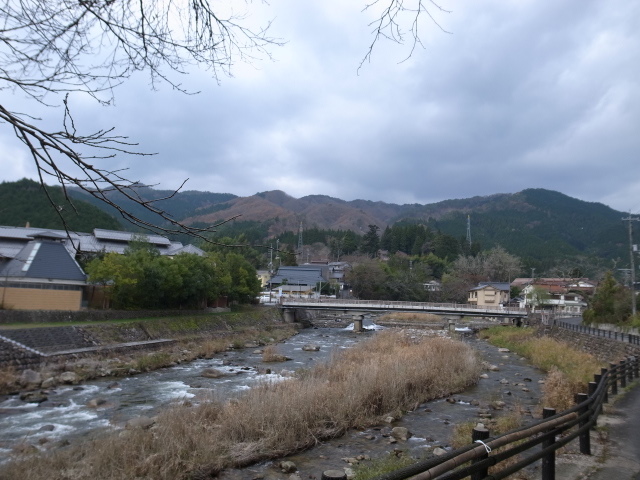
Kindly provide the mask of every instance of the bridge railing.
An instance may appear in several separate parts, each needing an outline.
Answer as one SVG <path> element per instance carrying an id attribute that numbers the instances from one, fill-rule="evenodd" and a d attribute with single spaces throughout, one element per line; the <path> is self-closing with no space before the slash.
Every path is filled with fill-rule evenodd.
<path id="1" fill-rule="evenodd" d="M 576 325 L 564 322 L 556 322 L 557 325 L 563 328 L 594 336 L 607 338 L 624 342 L 636 345 L 640 345 L 640 335 L 631 334 L 609 330 L 605 330 L 583 325 Z"/>
<path id="2" fill-rule="evenodd" d="M 555 451 L 579 438 L 580 453 L 591 455 L 590 432 L 596 425 L 597 419 L 603 408 L 603 404 L 608 402 L 608 396 L 617 394 L 619 385 L 624 388 L 627 382 L 639 376 L 638 368 L 639 362 L 637 357 L 629 357 L 618 364 L 610 364 L 610 369 L 602 369 L 601 374 L 594 375 L 594 382 L 589 383 L 588 393 L 580 393 L 575 396 L 576 406 L 557 414 L 554 409 L 547 408 L 543 409 L 543 419 L 495 437 L 491 437 L 488 429 L 478 427 L 474 428 L 471 444 L 438 457 L 425 460 L 395 471 L 376 477 L 375 480 L 401 480 L 411 477 L 417 480 L 454 480 L 469 477 L 473 480 L 488 478 L 494 479 L 502 479 L 540 460 L 542 461 L 541 476 L 542 480 L 555 480 Z M 491 476 L 489 476 L 489 467 L 493 467 Z"/>
<path id="3" fill-rule="evenodd" d="M 279 302 L 283 306 L 316 305 L 347 306 L 353 306 L 379 308 L 400 309 L 404 308 L 411 309 L 434 310 L 467 311 L 476 311 L 484 313 L 509 314 L 521 315 L 526 313 L 525 309 L 509 307 L 495 306 L 481 306 L 470 304 L 444 303 L 411 302 L 379 300 L 334 299 L 304 299 L 286 298 L 282 297 Z"/>

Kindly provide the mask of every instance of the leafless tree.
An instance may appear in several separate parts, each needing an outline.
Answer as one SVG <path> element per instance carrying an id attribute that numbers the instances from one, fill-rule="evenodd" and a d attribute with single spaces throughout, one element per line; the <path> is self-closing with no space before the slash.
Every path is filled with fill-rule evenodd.
<path id="1" fill-rule="evenodd" d="M 235 62 L 252 62 L 259 58 L 270 58 L 272 48 L 284 42 L 269 35 L 270 24 L 254 30 L 244 14 L 233 13 L 231 2 L 226 7 L 210 0 L 0 0 L 0 90 L 23 94 L 42 105 L 61 108 L 62 126 L 57 132 L 40 127 L 42 122 L 30 114 L 15 111 L 3 101 L 0 107 L 0 121 L 11 128 L 30 154 L 36 166 L 41 183 L 48 193 L 45 179 L 53 177 L 63 190 L 70 204 L 67 187 L 77 187 L 115 208 L 127 220 L 135 225 L 168 233 L 186 233 L 200 238 L 215 227 L 201 229 L 184 225 L 157 205 L 159 199 L 147 201 L 137 192 L 144 183 L 127 177 L 126 171 L 99 166 L 105 160 L 121 154 L 146 155 L 136 149 L 136 144 L 109 127 L 86 135 L 79 133 L 69 107 L 68 94 L 78 92 L 89 95 L 102 105 L 110 105 L 114 99 L 114 90 L 139 70 L 150 74 L 152 87 L 163 82 L 182 92 L 190 93 L 174 79 L 194 65 L 208 69 L 215 80 L 230 74 Z M 381 38 L 402 42 L 404 38 L 399 22 L 399 14 L 410 12 L 414 19 L 410 32 L 414 46 L 420 43 L 416 21 L 422 14 L 431 15 L 424 4 L 437 5 L 432 1 L 412 0 L 413 6 L 402 0 L 376 0 L 366 5 L 365 9 L 384 7 L 374 31 L 374 39 L 364 59 L 369 59 L 374 46 Z M 114 191 L 160 216 L 168 226 L 159 227 L 120 207 L 114 200 Z M 56 210 L 64 223 L 62 211 Z"/>

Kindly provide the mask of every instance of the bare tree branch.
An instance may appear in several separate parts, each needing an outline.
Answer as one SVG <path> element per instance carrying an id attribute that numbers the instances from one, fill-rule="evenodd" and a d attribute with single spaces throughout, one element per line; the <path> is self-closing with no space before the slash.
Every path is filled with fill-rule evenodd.
<path id="1" fill-rule="evenodd" d="M 373 39 L 367 52 L 359 64 L 358 72 L 366 62 L 370 62 L 373 51 L 380 40 L 388 40 L 395 43 L 404 44 L 406 32 L 403 26 L 407 23 L 412 25 L 407 29 L 410 36 L 411 46 L 409 54 L 402 62 L 410 58 L 418 45 L 423 46 L 420 36 L 419 23 L 420 18 L 425 15 L 441 30 L 446 33 L 451 33 L 444 29 L 432 14 L 428 7 L 429 5 L 435 9 L 445 13 L 450 13 L 433 0 L 374 0 L 366 4 L 363 11 L 372 10 L 376 8 L 381 9 L 375 20 L 368 25 L 373 27 L 372 33 Z M 409 23 L 404 19 L 409 18 Z"/>

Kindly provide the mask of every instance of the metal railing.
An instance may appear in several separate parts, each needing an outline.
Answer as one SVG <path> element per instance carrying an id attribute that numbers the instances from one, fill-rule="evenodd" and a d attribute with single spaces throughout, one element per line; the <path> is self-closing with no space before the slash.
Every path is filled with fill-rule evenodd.
<path id="1" fill-rule="evenodd" d="M 438 457 L 428 459 L 378 477 L 374 480 L 401 480 L 411 477 L 417 480 L 455 480 L 469 477 L 473 480 L 489 479 L 494 480 L 502 479 L 540 460 L 542 461 L 541 476 L 542 480 L 555 480 L 555 452 L 560 448 L 578 438 L 581 454 L 591 455 L 590 432 L 596 425 L 598 415 L 602 412 L 603 404 L 608 402 L 608 396 L 618 394 L 618 386 L 623 388 L 631 381 L 639 376 L 639 361 L 637 357 L 630 357 L 617 363 L 611 363 L 608 369 L 603 369 L 599 375 L 594 375 L 594 382 L 589 383 L 588 393 L 577 394 L 575 398 L 576 406 L 557 414 L 554 409 L 544 408 L 543 419 L 493 438 L 485 427 L 474 429 L 471 444 Z M 489 467 L 494 467 L 490 476 Z"/>
<path id="2" fill-rule="evenodd" d="M 379 300 L 332 299 L 302 298 L 287 298 L 281 297 L 279 304 L 284 307 L 299 307 L 312 306 L 317 307 L 321 305 L 328 307 L 346 307 L 367 309 L 412 310 L 435 311 L 468 312 L 484 313 L 485 314 L 523 316 L 527 315 L 526 309 L 510 307 L 493 306 L 481 306 L 470 304 L 442 303 L 412 302 Z"/>
<path id="3" fill-rule="evenodd" d="M 594 336 L 612 339 L 636 345 L 640 345 L 640 335 L 636 335 L 609 330 L 598 329 L 583 325 L 576 325 L 564 322 L 556 322 L 556 325 L 563 328 Z"/>

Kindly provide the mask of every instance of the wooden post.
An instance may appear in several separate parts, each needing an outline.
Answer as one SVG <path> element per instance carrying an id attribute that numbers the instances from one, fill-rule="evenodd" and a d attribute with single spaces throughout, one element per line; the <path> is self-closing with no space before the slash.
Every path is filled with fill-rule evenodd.
<path id="1" fill-rule="evenodd" d="M 580 453 L 588 455 L 591 455 L 590 442 L 590 432 L 591 431 L 587 430 L 579 436 L 580 449 Z M 575 403 L 580 404 L 588 399 L 588 395 L 584 393 L 579 393 L 575 395 Z M 589 406 L 584 406 L 579 409 L 577 413 L 580 415 L 582 415 L 588 411 Z M 589 421 L 588 417 L 581 420 L 578 427 L 584 427 Z"/>
<path id="2" fill-rule="evenodd" d="M 619 376 L 620 380 L 620 387 L 622 388 L 626 388 L 626 380 L 627 376 L 626 367 L 626 360 L 622 360 L 619 362 L 620 370 Z"/>
<path id="3" fill-rule="evenodd" d="M 542 480 L 555 480 L 555 451 L 553 451 L 543 457 L 542 458 L 542 469 L 541 476 Z M 556 414 L 556 410 L 552 408 L 546 408 L 546 406 L 543 410 L 543 418 L 548 418 Z M 554 444 L 555 438 L 552 437 L 544 441 L 541 446 L 543 449 L 550 446 Z"/>
<path id="4" fill-rule="evenodd" d="M 617 371 L 617 365 L 614 363 L 609 362 L 609 364 L 611 392 L 612 395 L 617 395 L 618 391 L 617 376 L 618 378 Z"/>
<path id="5" fill-rule="evenodd" d="M 634 374 L 634 363 L 632 359 L 634 357 L 627 357 L 627 364 L 628 380 L 629 382 L 633 382 Z"/>
<path id="6" fill-rule="evenodd" d="M 589 382 L 588 385 L 588 396 L 590 397 L 594 396 L 598 386 L 598 382 Z M 600 413 L 599 408 L 599 407 L 594 409 L 593 414 L 596 420 L 594 422 L 591 428 L 594 429 L 597 425 L 597 418 Z"/>
<path id="7" fill-rule="evenodd" d="M 606 377 L 608 370 L 605 368 L 601 368 L 601 372 L 599 382 Z M 608 385 L 605 385 L 605 392 L 603 401 L 604 403 L 608 403 Z"/>
<path id="8" fill-rule="evenodd" d="M 480 424 L 473 429 L 472 434 L 472 441 L 481 440 L 483 441 L 489 437 L 491 432 L 487 429 L 484 425 Z M 488 467 L 471 474 L 471 480 L 480 480 L 484 478 L 488 475 Z M 487 452 L 476 459 L 472 460 L 472 464 L 488 458 L 488 452 Z"/>
<path id="9" fill-rule="evenodd" d="M 321 480 L 346 480 L 347 477 L 345 472 L 342 470 L 327 470 L 322 473 Z"/>
<path id="10" fill-rule="evenodd" d="M 640 374 L 640 362 L 638 356 L 635 356 L 634 359 L 634 374 L 635 378 L 639 378 Z"/>

